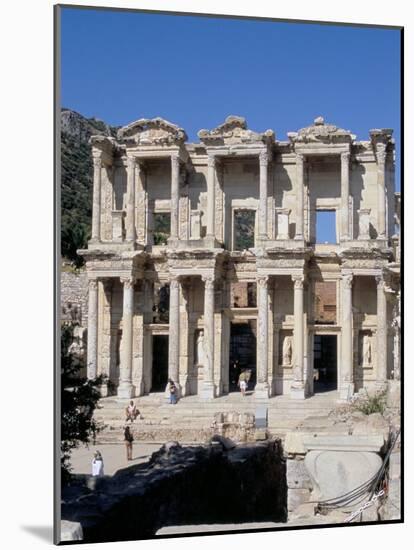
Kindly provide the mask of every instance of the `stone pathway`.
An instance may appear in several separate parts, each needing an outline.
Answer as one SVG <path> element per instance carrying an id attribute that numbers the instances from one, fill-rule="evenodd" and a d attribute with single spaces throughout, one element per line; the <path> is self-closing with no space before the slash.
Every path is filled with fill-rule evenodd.
<path id="1" fill-rule="evenodd" d="M 146 443 L 139 442 L 134 444 L 133 453 L 133 461 L 126 461 L 126 450 L 124 444 L 96 445 L 91 445 L 87 448 L 83 446 L 76 449 L 72 452 L 71 463 L 73 467 L 72 473 L 77 474 L 91 474 L 91 463 L 93 456 L 95 450 L 99 450 L 103 456 L 104 464 L 104 473 L 107 475 L 112 475 L 118 470 L 135 464 L 139 464 L 148 461 L 153 452 L 157 451 L 161 446 L 160 444 Z"/>

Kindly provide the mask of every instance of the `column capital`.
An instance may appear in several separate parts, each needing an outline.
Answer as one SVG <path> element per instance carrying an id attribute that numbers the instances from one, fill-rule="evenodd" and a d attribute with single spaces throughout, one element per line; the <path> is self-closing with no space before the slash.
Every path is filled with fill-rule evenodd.
<path id="1" fill-rule="evenodd" d="M 215 284 L 215 280 L 214 276 L 210 275 L 203 275 L 202 278 L 205 284 L 205 288 L 208 289 L 214 289 Z"/>
<path id="2" fill-rule="evenodd" d="M 172 275 L 170 279 L 170 289 L 177 289 L 179 288 L 180 280 L 180 276 L 178 275 Z"/>
<path id="3" fill-rule="evenodd" d="M 268 165 L 269 159 L 269 152 L 266 150 L 262 150 L 259 154 L 259 159 L 260 165 L 265 167 Z"/>
<path id="4" fill-rule="evenodd" d="M 305 156 L 303 153 L 296 153 L 296 164 L 303 164 Z"/>
<path id="5" fill-rule="evenodd" d="M 171 153 L 171 162 L 173 167 L 179 167 L 180 159 L 178 152 L 175 151 Z"/>
<path id="6" fill-rule="evenodd" d="M 377 289 L 380 290 L 385 290 L 386 286 L 386 282 L 384 277 L 381 275 L 377 275 L 375 278 L 377 285 Z"/>
<path id="7" fill-rule="evenodd" d="M 136 280 L 136 278 L 132 276 L 128 276 L 124 277 L 120 277 L 121 284 L 122 282 L 124 286 L 124 288 L 129 289 L 134 287 Z"/>
<path id="8" fill-rule="evenodd" d="M 266 288 L 269 280 L 269 276 L 267 275 L 259 275 L 256 280 L 259 287 Z"/>
<path id="9" fill-rule="evenodd" d="M 342 152 L 340 156 L 341 156 L 341 162 L 344 163 L 348 163 L 350 159 L 350 152 L 348 151 L 344 152 Z"/>
<path id="10" fill-rule="evenodd" d="M 208 166 L 214 168 L 216 166 L 217 160 L 216 156 L 211 154 L 208 154 L 207 162 Z"/>
<path id="11" fill-rule="evenodd" d="M 101 168 L 103 163 L 102 156 L 100 155 L 93 154 L 93 162 L 94 168 Z"/>
<path id="12" fill-rule="evenodd" d="M 137 164 L 136 157 L 132 156 L 128 155 L 130 156 L 127 156 L 127 164 L 128 168 L 135 168 L 136 164 Z"/>
<path id="13" fill-rule="evenodd" d="M 379 143 L 376 147 L 376 151 L 377 163 L 380 164 L 384 165 L 385 164 L 386 156 L 386 148 L 385 144 Z"/>
<path id="14" fill-rule="evenodd" d="M 348 274 L 342 274 L 342 281 L 345 288 L 352 288 L 353 279 L 353 275 L 350 273 L 346 273 Z"/>
<path id="15" fill-rule="evenodd" d="M 96 278 L 92 278 L 88 279 L 88 286 L 89 290 L 96 290 L 98 286 L 98 279 Z"/>
<path id="16" fill-rule="evenodd" d="M 303 274 L 298 274 L 300 275 L 292 275 L 291 277 L 294 284 L 294 288 L 297 289 L 303 289 L 304 287 L 304 282 L 305 278 Z"/>

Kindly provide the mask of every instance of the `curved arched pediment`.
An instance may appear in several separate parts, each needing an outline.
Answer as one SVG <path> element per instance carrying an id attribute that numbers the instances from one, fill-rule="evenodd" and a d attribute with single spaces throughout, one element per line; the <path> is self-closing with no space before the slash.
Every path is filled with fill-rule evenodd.
<path id="1" fill-rule="evenodd" d="M 228 116 L 222 124 L 211 130 L 202 129 L 198 133 L 199 140 L 206 145 L 230 145 L 237 144 L 262 143 L 266 143 L 270 141 L 274 141 L 275 137 L 273 130 L 267 130 L 263 133 L 258 133 L 248 129 L 245 118 L 238 116 Z"/>
<path id="2" fill-rule="evenodd" d="M 314 120 L 314 124 L 301 129 L 297 132 L 291 132 L 287 134 L 291 142 L 296 143 L 311 143 L 315 142 L 330 143 L 350 143 L 355 140 L 356 136 L 350 133 L 350 131 L 342 129 L 330 123 L 326 123 L 323 117 L 319 116 Z"/>
<path id="3" fill-rule="evenodd" d="M 181 128 L 174 124 L 159 117 L 152 119 L 142 118 L 123 127 L 118 131 L 118 140 L 125 142 L 131 142 L 138 145 L 178 145 L 185 142 L 187 138 L 186 132 Z"/>

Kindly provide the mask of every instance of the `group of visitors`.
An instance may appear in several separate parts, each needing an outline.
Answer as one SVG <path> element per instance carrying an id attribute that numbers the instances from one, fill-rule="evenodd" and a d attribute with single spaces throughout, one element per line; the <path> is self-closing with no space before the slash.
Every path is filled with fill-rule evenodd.
<path id="1" fill-rule="evenodd" d="M 131 400 L 125 411 L 124 442 L 126 447 L 127 461 L 133 460 L 132 459 L 133 444 L 134 438 L 131 426 L 134 421 L 138 418 L 143 419 L 143 417 L 133 400 Z M 92 476 L 97 477 L 104 475 L 104 467 L 103 458 L 101 452 L 96 450 L 92 462 Z M 173 380 L 169 378 L 167 390 L 169 397 L 168 399 L 170 404 L 177 404 L 178 392 L 177 387 Z"/>

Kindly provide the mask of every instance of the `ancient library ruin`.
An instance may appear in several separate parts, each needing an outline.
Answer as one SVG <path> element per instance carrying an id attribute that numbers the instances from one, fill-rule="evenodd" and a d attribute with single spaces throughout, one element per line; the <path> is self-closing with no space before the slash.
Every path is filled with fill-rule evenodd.
<path id="1" fill-rule="evenodd" d="M 338 399 L 348 399 L 362 388 L 383 390 L 389 381 L 400 377 L 400 293 L 399 194 L 394 191 L 394 143 L 391 129 L 371 129 L 368 141 L 357 141 L 355 135 L 317 117 L 312 125 L 286 135 L 288 139 L 280 142 L 271 129 L 261 133 L 248 129 L 245 118 L 230 115 L 223 124 L 210 130 L 200 130 L 198 143 L 188 143 L 185 130 L 161 118 L 138 120 L 120 129 L 116 138 L 95 135 L 91 138 L 94 167 L 92 237 L 86 249 L 78 252 L 85 257 L 88 282 L 87 375 L 91 378 L 103 373 L 109 382 L 102 387 L 102 396 L 114 394 L 122 399 L 165 391 L 169 377 L 176 382 L 181 397 L 196 395 L 201 399 L 211 399 L 236 391 L 240 372 L 244 372 L 257 399 L 289 394 L 292 399 L 303 399 L 324 391 L 337 391 Z"/>

